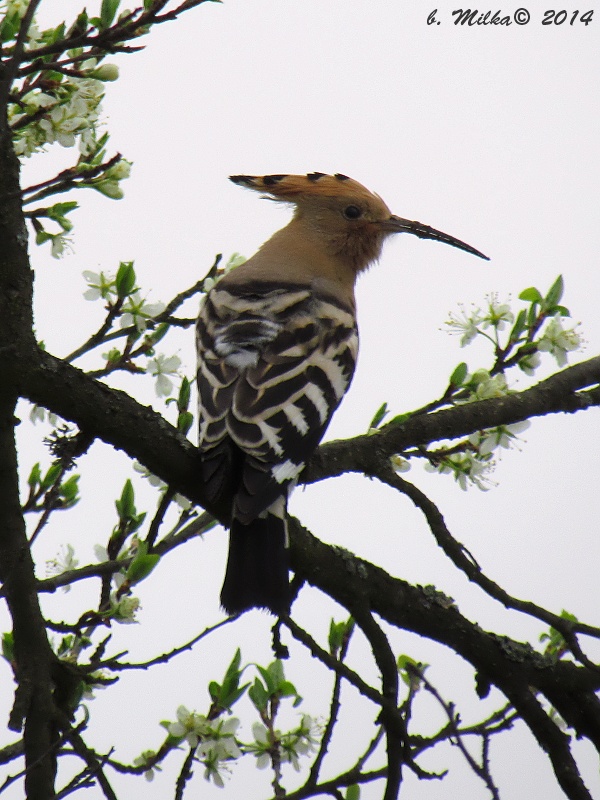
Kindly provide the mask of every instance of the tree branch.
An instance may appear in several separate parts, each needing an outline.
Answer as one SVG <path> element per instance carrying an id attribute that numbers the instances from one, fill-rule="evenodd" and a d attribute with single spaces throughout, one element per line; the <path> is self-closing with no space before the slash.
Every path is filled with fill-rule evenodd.
<path id="1" fill-rule="evenodd" d="M 400 424 L 388 424 L 376 433 L 358 436 L 349 440 L 328 442 L 320 447 L 301 477 L 301 482 L 307 484 L 348 472 L 357 472 L 375 476 L 383 458 L 404 452 L 409 448 L 441 440 L 462 437 L 483 429 L 512 424 L 534 417 L 557 413 L 573 413 L 600 405 L 600 390 L 581 391 L 600 382 L 600 355 L 562 370 L 529 389 L 500 397 L 466 404 L 424 415 L 414 416 Z"/>

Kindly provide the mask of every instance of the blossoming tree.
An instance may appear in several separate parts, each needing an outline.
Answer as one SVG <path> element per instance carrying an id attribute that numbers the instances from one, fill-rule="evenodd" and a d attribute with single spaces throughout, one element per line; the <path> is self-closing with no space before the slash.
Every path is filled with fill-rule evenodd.
<path id="1" fill-rule="evenodd" d="M 459 335 L 462 348 L 482 337 L 490 343 L 489 363 L 472 371 L 462 361 L 448 378 L 439 397 L 421 408 L 399 414 L 381 404 L 363 435 L 322 445 L 301 478 L 305 485 L 352 471 L 374 478 L 408 498 L 421 511 L 435 540 L 450 562 L 496 602 L 542 623 L 548 630 L 536 646 L 491 633 L 464 617 L 453 601 L 432 587 L 414 586 L 347 551 L 324 544 L 294 519 L 291 532 L 294 587 L 298 595 L 315 587 L 339 604 L 341 619 L 331 619 L 327 642 L 289 616 L 274 623 L 271 661 L 264 665 L 248 664 L 233 646 L 225 675 L 208 683 L 203 713 L 180 705 L 163 724 L 162 741 L 150 749 L 147 732 L 136 732 L 135 709 L 130 710 L 131 735 L 139 734 L 139 756 L 127 764 L 115 747 L 103 752 L 89 744 L 94 720 L 93 692 L 111 687 L 125 671 L 174 662 L 183 651 L 210 646 L 211 635 L 236 619 L 222 620 L 182 646 L 136 665 L 110 649 L 108 628 L 135 621 L 140 609 L 135 587 L 168 564 L 170 556 L 227 518 L 226 512 L 209 506 L 197 481 L 191 402 L 193 382 L 168 344 L 174 331 L 189 330 L 195 313 L 183 314 L 228 270 L 239 266 L 244 258 L 234 253 L 223 267 L 219 256 L 203 278 L 164 303 L 149 303 L 131 262 L 122 262 L 117 270 L 85 271 L 85 300 L 104 305 L 104 322 L 70 354 L 58 359 L 37 342 L 33 331 L 27 225 L 37 246 L 49 246 L 58 259 L 70 245 L 74 189 L 88 188 L 118 200 L 131 163 L 109 149 L 108 134 L 99 130 L 106 83 L 118 79 L 118 68 L 105 60 L 109 54 L 135 52 L 139 40 L 157 26 L 191 13 L 206 0 L 147 0 L 135 10 L 119 10 L 119 0 L 103 0 L 96 17 L 83 10 L 70 24 L 41 30 L 34 17 L 41 0 L 5 0 L 0 6 L 0 344 L 3 369 L 0 398 L 0 579 L 12 626 L 3 635 L 3 655 L 17 686 L 7 727 L 14 738 L 0 748 L 0 762 L 6 769 L 0 792 L 16 787 L 30 799 L 69 796 L 93 785 L 104 798 L 117 798 L 113 775 L 162 780 L 166 765 L 177 764 L 174 797 L 182 798 L 198 764 L 206 780 L 224 788 L 224 774 L 245 758 L 270 771 L 274 797 L 303 798 L 325 796 L 355 800 L 370 787 L 387 800 L 397 797 L 407 769 L 423 780 L 444 777 L 421 767 L 421 756 L 447 741 L 455 744 L 489 796 L 500 797 L 489 762 L 489 742 L 521 720 L 547 755 L 563 793 L 573 800 L 591 800 L 570 747 L 570 736 L 585 737 L 598 749 L 600 741 L 599 669 L 582 647 L 581 636 L 600 638 L 600 630 L 565 612 L 560 615 L 511 595 L 483 572 L 473 555 L 454 538 L 436 505 L 404 475 L 412 468 L 452 475 L 461 489 L 489 487 L 489 471 L 498 452 L 514 445 L 533 417 L 564 411 L 577 412 L 600 404 L 600 356 L 567 367 L 567 356 L 581 347 L 581 335 L 562 302 L 562 276 L 547 289 L 523 288 L 514 307 L 492 295 L 480 306 L 451 315 L 446 328 Z M 116 502 L 117 520 L 105 543 L 96 547 L 97 563 L 80 564 L 74 542 L 65 540 L 45 579 L 36 573 L 32 553 L 38 540 L 79 502 L 79 462 L 96 438 L 124 451 L 157 493 L 157 510 L 151 517 L 137 510 L 132 480 L 127 480 Z M 453 702 L 443 697 L 417 660 L 394 649 L 390 629 L 411 631 L 447 646 L 474 668 L 479 698 L 498 688 L 504 700 L 476 723 L 464 724 Z M 302 703 L 298 688 L 285 677 L 286 637 L 298 642 L 318 661 L 331 687 L 328 708 L 290 712 Z M 354 731 L 360 753 L 332 771 L 327 755 L 341 729 L 340 695 L 349 685 L 374 708 L 371 735 Z M 98 602 L 67 622 L 53 623 L 43 609 L 46 593 L 100 579 Z M 14 433 L 16 403 L 28 402 L 29 424 L 45 432 L 52 463 L 17 466 Z M 53 142 L 77 152 L 71 167 L 35 186 L 21 186 L 18 162 L 39 157 Z M 112 376 L 119 373 L 154 376 L 157 398 L 166 401 L 164 417 L 110 386 Z M 424 692 L 432 696 L 445 716 L 444 725 L 424 735 L 417 704 Z M 363 662 L 349 658 L 350 643 L 360 634 L 370 646 L 378 682 L 365 678 Z M 535 384 L 536 369 L 552 357 L 561 371 Z M 518 392 L 511 388 L 515 372 L 531 379 L 531 387 Z M 295 789 L 290 789 L 289 765 L 298 772 Z M 466 746 L 466 740 L 479 742 L 478 753 Z"/>

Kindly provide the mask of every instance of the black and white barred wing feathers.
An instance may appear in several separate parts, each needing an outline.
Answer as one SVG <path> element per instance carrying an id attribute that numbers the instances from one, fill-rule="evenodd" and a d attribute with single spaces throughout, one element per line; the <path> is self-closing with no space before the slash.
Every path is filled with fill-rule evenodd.
<path id="1" fill-rule="evenodd" d="M 307 286 L 262 284 L 258 282 L 240 287 L 222 280 L 208 295 L 201 310 L 197 330 L 199 359 L 198 382 L 200 409 L 200 449 L 203 453 L 204 475 L 209 495 L 217 496 L 231 479 L 232 472 L 237 472 L 234 517 L 246 524 L 260 515 L 287 491 L 320 441 L 335 410 L 349 386 L 354 370 L 358 346 L 355 318 L 350 310 L 330 296 L 317 294 Z"/>

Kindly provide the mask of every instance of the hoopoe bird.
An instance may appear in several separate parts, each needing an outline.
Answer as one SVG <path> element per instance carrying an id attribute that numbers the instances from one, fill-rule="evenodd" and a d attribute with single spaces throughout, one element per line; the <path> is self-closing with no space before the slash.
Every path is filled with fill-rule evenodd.
<path id="1" fill-rule="evenodd" d="M 292 205 L 295 213 L 288 225 L 274 234 L 247 262 L 225 274 L 204 298 L 197 324 L 199 415 L 199 445 L 202 477 L 208 497 L 233 496 L 227 569 L 221 594 L 221 605 L 230 616 L 258 606 L 279 615 L 289 612 L 290 602 L 287 518 L 287 498 L 306 462 L 322 438 L 334 412 L 351 384 L 358 350 L 354 289 L 357 276 L 380 256 L 385 239 L 391 234 L 404 232 L 445 243 L 482 258 L 488 258 L 470 245 L 428 226 L 393 215 L 381 198 L 345 175 L 314 172 L 306 175 L 230 176 L 235 183 Z"/>

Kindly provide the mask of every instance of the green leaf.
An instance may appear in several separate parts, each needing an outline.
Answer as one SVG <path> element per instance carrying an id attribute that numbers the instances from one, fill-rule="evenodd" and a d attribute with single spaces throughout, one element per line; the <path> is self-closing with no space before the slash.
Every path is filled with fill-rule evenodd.
<path id="1" fill-rule="evenodd" d="M 343 642 L 343 638 L 346 626 L 345 622 L 336 623 L 333 619 L 331 619 L 328 638 L 329 650 L 332 655 L 336 655 L 341 649 Z"/>
<path id="2" fill-rule="evenodd" d="M 66 504 L 73 505 L 78 501 L 78 494 L 79 488 L 78 483 L 80 476 L 78 475 L 72 475 L 69 479 L 62 483 L 59 489 L 60 494 L 64 499 Z"/>
<path id="3" fill-rule="evenodd" d="M 387 402 L 384 402 L 375 413 L 368 427 L 369 430 L 373 429 L 377 429 L 383 420 L 389 413 Z"/>
<path id="4" fill-rule="evenodd" d="M 454 387 L 462 386 L 466 377 L 468 373 L 468 367 L 465 362 L 461 362 L 454 370 L 449 380 L 449 384 Z"/>
<path id="5" fill-rule="evenodd" d="M 115 283 L 117 291 L 118 297 L 122 299 L 130 295 L 134 290 L 136 278 L 133 262 L 121 262 L 117 274 Z"/>
<path id="6" fill-rule="evenodd" d="M 247 683 L 233 691 L 228 694 L 223 695 L 220 700 L 220 707 L 230 710 L 235 703 L 241 698 L 251 684 Z"/>
<path id="7" fill-rule="evenodd" d="M 14 638 L 12 632 L 7 632 L 2 634 L 1 645 L 1 649 L 2 655 L 11 665 L 14 661 Z"/>
<path id="8" fill-rule="evenodd" d="M 535 325 L 537 318 L 537 303 L 532 303 L 527 314 L 527 327 L 531 328 Z"/>
<path id="9" fill-rule="evenodd" d="M 545 310 L 547 310 L 559 303 L 562 297 L 564 290 L 564 283 L 562 275 L 559 275 L 554 283 L 549 290 L 543 302 Z"/>
<path id="10" fill-rule="evenodd" d="M 191 427 L 194 421 L 194 415 L 188 411 L 183 411 L 178 416 L 177 424 L 177 428 L 182 434 L 187 434 Z"/>
<path id="11" fill-rule="evenodd" d="M 159 554 L 138 554 L 131 563 L 128 568 L 126 574 L 126 578 L 131 585 L 141 582 L 153 571 L 160 559 Z"/>
<path id="12" fill-rule="evenodd" d="M 21 22 L 19 15 L 15 12 L 11 14 L 7 14 L 0 24 L 0 40 L 3 42 L 8 42 L 16 38 Z"/>
<path id="13" fill-rule="evenodd" d="M 56 464 L 51 465 L 46 474 L 42 480 L 40 484 L 40 489 L 46 490 L 54 485 L 59 476 L 61 472 L 61 465 L 58 463 L 54 463 Z"/>
<path id="14" fill-rule="evenodd" d="M 71 39 L 84 33 L 87 29 L 89 20 L 87 12 L 85 8 L 78 16 L 67 33 L 67 38 Z M 69 55 L 73 55 L 73 51 L 69 51 Z"/>
<path id="15" fill-rule="evenodd" d="M 157 328 L 146 337 L 147 340 L 150 345 L 155 345 L 166 335 L 169 330 L 170 326 L 168 323 L 162 323 L 157 326 Z"/>
<path id="16" fill-rule="evenodd" d="M 184 411 L 188 409 L 190 400 L 191 385 L 189 380 L 184 376 L 179 390 L 178 399 L 178 408 L 180 411 Z"/>
<path id="17" fill-rule="evenodd" d="M 283 663 L 279 658 L 271 663 L 267 669 L 269 675 L 272 680 L 274 688 L 277 690 L 282 685 L 285 680 L 284 670 Z"/>
<path id="18" fill-rule="evenodd" d="M 221 694 L 221 685 L 214 681 L 210 681 L 208 687 L 209 693 L 213 702 L 216 702 L 219 698 Z"/>
<path id="19" fill-rule="evenodd" d="M 346 791 L 345 800 L 360 800 L 361 791 L 359 784 L 355 784 L 348 786 Z"/>
<path id="20" fill-rule="evenodd" d="M 226 671 L 223 684 L 225 686 L 230 684 L 233 679 L 237 683 L 239 679 L 241 659 L 241 651 L 238 647 Z"/>
<path id="21" fill-rule="evenodd" d="M 557 305 L 547 310 L 549 314 L 554 314 L 558 313 L 561 316 L 567 317 L 571 317 L 569 309 L 561 305 Z"/>
<path id="22" fill-rule="evenodd" d="M 298 697 L 297 691 L 295 687 L 290 681 L 283 680 L 279 687 L 279 693 L 281 697 Z"/>
<path id="23" fill-rule="evenodd" d="M 257 677 L 248 691 L 248 694 L 253 704 L 259 712 L 265 710 L 269 699 L 269 695 L 265 688 L 259 679 Z"/>
<path id="24" fill-rule="evenodd" d="M 41 471 L 39 462 L 37 462 L 32 468 L 29 476 L 27 482 L 31 488 L 35 488 L 41 481 Z"/>
<path id="25" fill-rule="evenodd" d="M 408 412 L 394 416 L 387 424 L 389 425 L 396 424 L 401 424 L 403 423 L 412 417 L 412 412 Z"/>
<path id="26" fill-rule="evenodd" d="M 399 673 L 404 683 L 410 688 L 417 689 L 419 684 L 419 679 L 418 675 L 423 673 L 428 666 L 419 662 L 407 655 L 400 655 L 397 660 L 397 665 Z"/>
<path id="27" fill-rule="evenodd" d="M 135 516 L 136 512 L 134 500 L 134 490 L 130 479 L 127 479 L 124 486 L 120 499 L 114 502 L 120 519 L 127 521 L 131 519 Z"/>
<path id="28" fill-rule="evenodd" d="M 101 28 L 108 28 L 112 23 L 116 14 L 120 1 L 121 0 L 103 0 L 101 5 L 100 18 Z"/>
<path id="29" fill-rule="evenodd" d="M 519 299 L 523 300 L 527 302 L 536 303 L 541 303 L 543 299 L 538 289 L 534 287 L 530 287 L 522 291 L 519 295 Z"/>
<path id="30" fill-rule="evenodd" d="M 518 314 L 514 325 L 510 334 L 509 341 L 513 343 L 519 340 L 520 337 L 526 327 L 527 321 L 527 312 L 525 309 L 521 309 Z"/>

